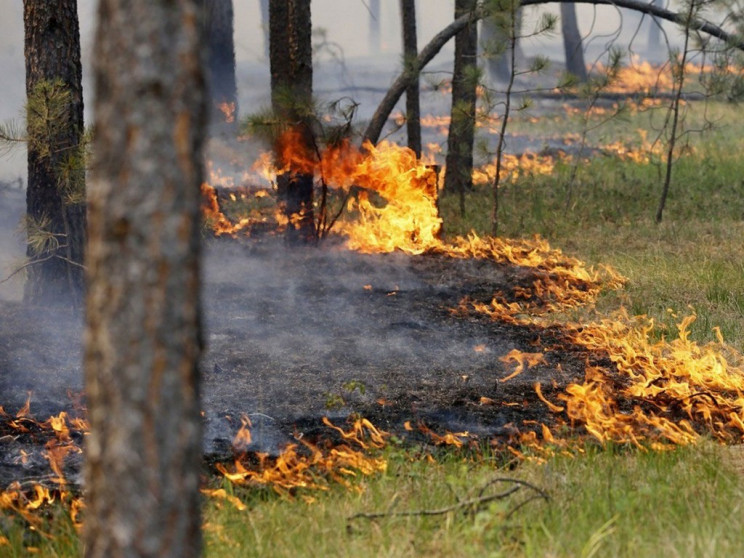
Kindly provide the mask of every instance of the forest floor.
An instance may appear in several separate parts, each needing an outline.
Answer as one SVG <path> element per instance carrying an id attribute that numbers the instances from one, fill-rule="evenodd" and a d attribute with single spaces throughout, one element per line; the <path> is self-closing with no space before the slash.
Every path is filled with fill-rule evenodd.
<path id="1" fill-rule="evenodd" d="M 532 326 L 497 322 L 484 315 L 456 312 L 463 299 L 489 304 L 495 292 L 511 293 L 529 286 L 545 272 L 490 260 L 454 258 L 442 255 L 360 254 L 332 242 L 317 248 L 289 248 L 276 236 L 261 241 L 216 239 L 206 242 L 204 293 L 206 353 L 203 359 L 203 409 L 205 413 L 205 452 L 216 459 L 232 456 L 232 442 L 244 414 L 252 419 L 253 442 L 247 449 L 276 455 L 300 433 L 309 440 L 322 430 L 322 416 L 342 423 L 351 416 L 362 416 L 404 440 L 427 441 L 418 431 L 405 431 L 404 422 L 421 423 L 439 433 L 468 431 L 473 438 L 506 440 L 523 429 L 533 430 L 541 423 L 552 424 L 550 413 L 532 388 L 536 381 L 544 382 L 546 396 L 582 378 L 588 352 Z M 43 419 L 63 411 L 74 413 L 82 387 L 81 354 L 82 323 L 80 313 L 58 308 L 32 308 L 7 300 L 0 308 L 0 405 L 13 415 L 31 394 L 31 414 Z M 34 453 L 26 438 L 5 444 L 2 484 L 34 475 L 31 464 L 17 461 L 20 452 Z M 499 382 L 513 372 L 515 364 L 504 357 L 511 352 L 538 353 L 553 346 L 544 360 L 507 382 Z M 68 470 L 69 478 L 78 478 L 79 470 Z"/>
<path id="2" fill-rule="evenodd" d="M 274 238 L 260 241 L 209 239 L 205 256 L 204 301 L 207 350 L 204 361 L 205 453 L 226 457 L 243 412 L 252 419 L 255 435 L 250 449 L 275 454 L 285 441 L 317 438 L 325 415 L 338 425 L 360 413 L 396 436 L 376 456 L 385 461 L 387 469 L 369 477 L 360 475 L 322 491 L 298 490 L 280 494 L 255 484 L 243 488 L 212 475 L 208 486 L 225 490 L 226 499 L 210 498 L 205 506 L 205 533 L 208 555 L 279 555 L 588 556 L 739 555 L 744 547 L 742 454 L 703 438 L 695 445 L 665 453 L 607 443 L 591 443 L 545 456 L 521 447 L 522 460 L 478 440 L 508 439 L 515 429 L 536 429 L 556 418 L 533 389 L 539 380 L 548 399 L 585 375 L 588 354 L 554 330 L 498 321 L 484 315 L 452 312 L 464 297 L 487 303 L 495 290 L 510 293 L 535 281 L 536 270 L 488 260 L 451 258 L 440 255 L 363 255 L 330 243 L 312 250 L 289 250 Z M 656 113 L 627 111 L 615 120 L 598 110 L 588 122 L 551 100 L 552 111 L 516 117 L 511 134 L 539 144 L 542 138 L 573 138 L 589 129 L 590 160 L 555 160 L 548 174 L 533 168 L 504 184 L 501 211 L 503 236 L 530 238 L 534 233 L 592 264 L 609 263 L 630 279 L 625 289 L 603 293 L 596 306 L 607 316 L 620 308 L 655 319 L 654 339 L 675 338 L 682 315 L 696 313 L 689 336 L 701 344 L 715 339 L 716 324 L 734 350 L 744 347 L 743 208 L 740 156 L 742 135 L 735 108 L 723 102 L 706 108 L 704 118 L 718 123 L 705 137 L 697 135 L 675 165 L 675 179 L 664 223 L 652 222 L 662 169 L 661 156 L 637 129 L 654 130 Z M 33 390 L 31 412 L 40 418 L 63 409 L 74 411 L 74 392 L 80 391 L 80 317 L 52 309 L 27 310 L 17 301 L 17 286 L 0 306 L 0 402 L 11 415 Z M 482 185 L 467 194 L 465 215 L 452 195 L 441 200 L 447 234 L 489 231 L 490 190 Z M 68 519 L 50 541 L 7 528 L 12 519 L 3 518 L 0 525 L 12 549 L 34 544 L 59 555 L 75 555 L 79 544 Z M 532 501 L 526 488 L 512 497 L 467 507 L 504 478 L 521 480 L 546 492 L 549 499 Z M 475 435 L 476 446 L 450 452 L 434 446 L 431 437 L 415 427 L 419 421 L 438 433 L 467 431 Z M 3 191 L 0 239 L 10 234 L 24 205 L 18 190 Z M 502 383 L 515 367 L 502 359 L 514 349 L 532 353 L 546 349 L 545 360 Z M 618 141 L 650 156 L 644 159 L 624 158 L 605 144 Z M 16 469 L 0 469 L 8 477 L 41 473 L 41 469 Z M 350 519 L 360 512 L 383 512 L 383 517 Z M 702 128 L 693 110 L 686 121 L 689 128 Z M 440 518 L 427 512 L 453 507 Z"/>

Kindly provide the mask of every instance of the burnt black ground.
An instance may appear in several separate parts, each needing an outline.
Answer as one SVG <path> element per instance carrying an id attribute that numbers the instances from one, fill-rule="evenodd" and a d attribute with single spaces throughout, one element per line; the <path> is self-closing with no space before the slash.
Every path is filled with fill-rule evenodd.
<path id="1" fill-rule="evenodd" d="M 509 291 L 517 284 L 529 285 L 533 271 L 490 261 L 454 259 L 438 255 L 409 256 L 402 254 L 366 255 L 346 250 L 340 243 L 329 242 L 319 247 L 287 248 L 280 239 L 269 237 L 259 241 L 214 239 L 205 241 L 203 301 L 206 347 L 203 363 L 203 407 L 205 414 L 205 453 L 217 458 L 231 454 L 230 442 L 240 423 L 239 417 L 246 413 L 254 423 L 254 449 L 275 453 L 299 431 L 310 437 L 325 429 L 320 422 L 324 415 L 341 425 L 348 416 L 363 415 L 379 427 L 415 441 L 403 428 L 404 421 L 423 422 L 436 431 L 468 431 L 484 439 L 507 436 L 526 421 L 552 422 L 546 408 L 536 397 L 532 384 L 541 381 L 547 394 L 583 376 L 583 357 L 569 346 L 546 354 L 547 364 L 537 366 L 504 383 L 499 381 L 515 367 L 499 360 L 514 348 L 527 352 L 540 352 L 547 343 L 546 332 L 495 322 L 484 316 L 452 312 L 464 297 L 488 302 L 496 291 Z M 70 395 L 82 392 L 81 350 L 82 316 L 66 310 L 24 307 L 20 302 L 5 301 L 0 308 L 0 404 L 11 414 L 21 407 L 32 391 L 31 412 L 39 419 L 73 407 Z M 3 485 L 13 478 L 35 474 L 36 468 L 18 470 L 17 457 L 25 445 L 43 445 L 43 436 L 6 437 L 0 426 L 0 475 Z M 493 399 L 493 404 L 481 405 L 481 396 Z"/>

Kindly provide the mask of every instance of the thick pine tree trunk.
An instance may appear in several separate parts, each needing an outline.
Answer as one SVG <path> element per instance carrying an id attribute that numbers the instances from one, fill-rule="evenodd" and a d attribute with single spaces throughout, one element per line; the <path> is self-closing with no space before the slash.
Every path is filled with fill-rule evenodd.
<path id="1" fill-rule="evenodd" d="M 582 40 L 578 25 L 576 13 L 576 6 L 572 3 L 560 3 L 560 9 L 561 29 L 563 37 L 566 67 L 567 71 L 577 78 L 581 82 L 587 81 L 588 77 L 584 56 Z"/>
<path id="2" fill-rule="evenodd" d="M 408 147 L 414 151 L 416 156 L 420 158 L 422 150 L 422 144 L 420 114 L 419 79 L 414 79 L 406 90 L 406 116 Z M 400 0 L 400 4 L 402 23 L 402 33 L 404 60 L 405 66 L 413 66 L 412 71 L 418 73 L 415 66 L 418 55 L 416 15 L 416 9 L 415 0 Z"/>
<path id="3" fill-rule="evenodd" d="M 463 209 L 464 192 L 472 187 L 473 152 L 476 103 L 477 71 L 477 20 L 474 20 L 455 36 L 455 56 L 452 86 L 452 104 L 450 125 L 447 144 L 446 165 L 444 189 L 449 193 L 460 193 L 462 211 Z M 455 0 L 455 19 L 470 12 L 476 7 L 476 0 Z"/>
<path id="4" fill-rule="evenodd" d="M 279 120 L 284 131 L 291 129 L 299 133 L 300 143 L 299 148 L 313 158 L 314 140 L 312 129 L 312 53 L 310 0 L 270 0 L 270 62 L 272 107 Z M 313 205 L 313 176 L 290 169 L 277 178 L 279 201 L 283 212 L 289 221 L 286 238 L 289 243 L 309 242 L 316 238 Z M 285 136 L 281 135 L 275 147 L 275 156 L 279 167 L 285 167 L 281 155 Z"/>
<path id="5" fill-rule="evenodd" d="M 83 259 L 86 223 L 84 174 L 80 147 L 83 129 L 82 69 L 80 55 L 80 40 L 76 0 L 24 0 L 25 51 L 28 137 L 28 172 L 27 205 L 28 238 L 27 255 L 32 264 L 28 267 L 24 298 L 32 304 L 68 303 L 79 304 L 83 295 Z M 48 238 L 40 248 L 35 241 L 41 237 Z M 58 112 L 58 117 L 51 117 L 50 113 Z"/>
<path id="6" fill-rule="evenodd" d="M 237 131 L 238 113 L 238 105 L 236 81 L 236 69 L 234 39 L 234 23 L 233 0 L 206 0 L 205 4 L 206 10 L 205 16 L 208 52 L 209 87 L 210 97 L 210 120 L 211 128 L 218 133 L 233 134 Z"/>
<path id="7" fill-rule="evenodd" d="M 198 358 L 201 350 L 199 288 L 199 189 L 202 178 L 202 146 L 206 123 L 206 87 L 201 50 L 203 46 L 201 12 L 194 1 L 99 0 L 95 53 L 95 160 L 89 196 L 89 224 L 87 318 L 85 337 L 85 376 L 90 432 L 86 440 L 86 482 L 85 553 L 87 557 L 198 557 L 201 551 L 199 478 L 201 458 Z"/>

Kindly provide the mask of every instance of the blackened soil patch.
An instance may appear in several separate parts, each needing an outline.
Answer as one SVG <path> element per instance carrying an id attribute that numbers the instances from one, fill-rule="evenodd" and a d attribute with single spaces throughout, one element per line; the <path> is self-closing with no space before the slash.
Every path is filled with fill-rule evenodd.
<path id="1" fill-rule="evenodd" d="M 560 339 L 548 339 L 549 331 L 495 322 L 484 316 L 454 312 L 464 298 L 488 302 L 496 292 L 510 293 L 516 286 L 530 286 L 537 271 L 485 260 L 455 259 L 439 255 L 410 256 L 402 254 L 366 255 L 328 244 L 318 247 L 288 249 L 278 238 L 260 241 L 209 241 L 205 249 L 203 302 L 207 348 L 203 363 L 203 406 L 205 413 L 205 452 L 215 458 L 231 454 L 230 443 L 244 413 L 253 420 L 254 449 L 274 454 L 299 431 L 311 437 L 325 415 L 340 424 L 348 417 L 357 414 L 402 437 L 412 436 L 403 427 L 405 421 L 421 422 L 436 431 L 467 431 L 485 439 L 505 436 L 530 427 L 531 421 L 552 423 L 550 413 L 534 392 L 534 382 L 541 382 L 546 395 L 584 377 L 584 352 Z M 59 309 L 27 309 L 16 303 L 5 303 L 0 312 L 0 404 L 11 414 L 23 405 L 29 391 L 33 392 L 31 412 L 40 419 L 71 408 L 69 392 L 81 392 L 81 317 Z M 500 361 L 512 349 L 533 353 L 553 345 L 544 362 L 505 382 L 499 381 L 513 371 L 515 364 Z M 3 484 L 16 477 L 3 463 Z"/>

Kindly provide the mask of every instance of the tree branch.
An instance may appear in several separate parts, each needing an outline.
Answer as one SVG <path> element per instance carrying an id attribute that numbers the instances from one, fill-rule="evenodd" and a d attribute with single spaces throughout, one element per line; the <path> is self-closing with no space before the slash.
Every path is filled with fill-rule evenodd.
<path id="1" fill-rule="evenodd" d="M 414 63 L 404 69 L 388 90 L 369 123 L 363 135 L 363 140 L 376 144 L 379 139 L 382 129 L 390 114 L 410 83 L 417 78 L 422 70 L 439 52 L 447 42 L 470 23 L 486 17 L 490 12 L 481 4 L 472 12 L 456 19 L 441 31 L 422 49 Z M 700 31 L 722 40 L 738 50 L 744 51 L 744 41 L 741 37 L 727 32 L 721 28 L 705 20 L 694 18 L 688 22 L 685 14 L 676 13 L 661 7 L 635 0 L 522 0 L 521 5 L 526 6 L 543 4 L 555 2 L 560 3 L 564 2 L 583 3 L 598 5 L 607 5 L 634 10 L 685 26 L 691 30 Z"/>
<path id="2" fill-rule="evenodd" d="M 361 512 L 348 517 L 349 521 L 356 519 L 376 519 L 387 517 L 430 516 L 443 515 L 454 511 L 465 510 L 475 512 L 485 504 L 493 501 L 503 499 L 523 488 L 530 488 L 534 492 L 526 501 L 518 505 L 509 515 L 521 507 L 527 502 L 540 498 L 548 500 L 548 495 L 541 489 L 525 481 L 506 478 L 495 478 L 482 487 L 477 497 L 460 501 L 455 504 L 441 508 L 394 512 L 394 511 L 370 513 Z M 490 486 L 497 483 L 509 483 L 514 485 L 509 488 L 496 494 L 484 495 L 485 490 Z"/>

